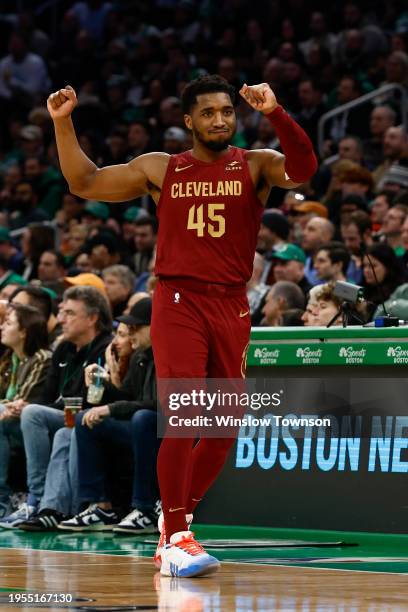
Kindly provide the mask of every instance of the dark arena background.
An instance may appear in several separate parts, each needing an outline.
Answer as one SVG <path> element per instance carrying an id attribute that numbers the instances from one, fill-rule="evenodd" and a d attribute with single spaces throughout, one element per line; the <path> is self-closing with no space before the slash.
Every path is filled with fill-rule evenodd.
<path id="1" fill-rule="evenodd" d="M 345 611 L 406 611 L 408 598 L 408 388 L 408 6 L 401 0 L 349 0 L 328 2 L 308 0 L 124 0 L 44 1 L 4 0 L 0 14 L 0 610 L 146 610 L 196 612 Z M 219 573 L 194 579 L 163 576 L 153 565 L 161 506 L 155 466 L 161 440 L 156 433 L 156 410 L 162 428 L 150 334 L 152 298 L 160 282 L 154 271 L 159 227 L 156 204 L 150 195 L 109 203 L 65 178 L 61 165 L 74 163 L 75 140 L 58 147 L 46 99 L 70 85 L 78 98 L 71 117 L 81 150 L 98 168 L 128 163 L 142 154 L 161 151 L 174 156 L 194 147 L 181 104 L 182 90 L 193 78 L 218 73 L 239 92 L 243 85 L 268 84 L 281 106 L 311 138 L 319 168 L 309 181 L 288 190 L 272 185 L 261 220 L 252 275 L 246 286 L 249 308 L 236 314 L 251 319 L 251 340 L 242 357 L 251 393 L 276 395 L 280 400 L 259 409 L 247 404 L 244 412 L 257 418 L 256 424 L 242 423 L 222 472 L 194 514 L 192 529 L 206 550 L 222 562 Z M 236 131 L 230 145 L 253 151 L 270 148 L 285 154 L 272 121 L 236 95 Z M 208 204 L 211 235 L 222 234 L 224 204 Z M 190 210 L 187 229 L 204 236 L 203 205 Z M 235 196 L 242 167 L 230 162 L 228 187 Z M 201 184 L 199 197 L 212 195 L 212 182 Z M 173 207 L 184 197 L 181 181 Z"/>

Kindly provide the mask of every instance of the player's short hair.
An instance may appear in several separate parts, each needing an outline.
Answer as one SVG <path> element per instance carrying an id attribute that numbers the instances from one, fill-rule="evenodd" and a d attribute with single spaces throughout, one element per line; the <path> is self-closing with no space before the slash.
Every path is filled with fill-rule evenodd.
<path id="1" fill-rule="evenodd" d="M 228 83 L 229 82 L 218 74 L 201 76 L 189 82 L 184 88 L 181 95 L 181 100 L 183 113 L 190 115 L 191 107 L 197 104 L 197 96 L 202 94 L 217 93 L 222 92 L 230 96 L 232 104 L 234 105 L 236 100 L 236 92 L 234 87 Z"/>

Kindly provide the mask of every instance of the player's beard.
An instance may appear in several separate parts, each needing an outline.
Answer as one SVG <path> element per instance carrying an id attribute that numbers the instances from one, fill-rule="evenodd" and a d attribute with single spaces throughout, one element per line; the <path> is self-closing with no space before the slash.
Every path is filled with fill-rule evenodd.
<path id="1" fill-rule="evenodd" d="M 227 149 L 231 142 L 234 136 L 236 131 L 236 126 L 232 133 L 229 137 L 224 140 L 216 141 L 211 140 L 207 140 L 203 137 L 202 133 L 193 126 L 192 130 L 195 139 L 201 144 L 208 149 L 213 152 L 221 152 Z"/>

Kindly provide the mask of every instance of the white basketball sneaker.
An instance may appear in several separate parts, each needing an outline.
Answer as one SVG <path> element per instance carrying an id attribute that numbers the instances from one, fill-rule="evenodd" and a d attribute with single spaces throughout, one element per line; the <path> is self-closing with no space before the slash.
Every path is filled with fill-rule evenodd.
<path id="1" fill-rule="evenodd" d="M 207 575 L 215 572 L 219 569 L 220 565 L 218 560 L 207 553 L 204 549 L 194 538 L 194 533 L 190 531 L 184 531 L 173 534 L 170 538 L 170 543 L 165 545 L 161 552 L 161 574 L 167 576 L 183 577 L 187 578 L 197 576 Z"/>
<path id="2" fill-rule="evenodd" d="M 153 558 L 155 567 L 160 570 L 161 566 L 161 552 L 166 543 L 166 537 L 163 512 L 161 512 L 159 516 L 158 523 L 158 527 L 160 534 L 160 536 L 157 548 Z M 189 529 L 193 520 L 193 514 L 186 514 L 186 521 Z"/>

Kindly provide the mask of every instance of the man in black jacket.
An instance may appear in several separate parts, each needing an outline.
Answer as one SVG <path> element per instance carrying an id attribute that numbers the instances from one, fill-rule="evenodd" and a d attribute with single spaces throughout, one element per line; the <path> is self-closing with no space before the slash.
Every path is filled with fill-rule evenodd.
<path id="1" fill-rule="evenodd" d="M 121 387 L 116 389 L 112 384 L 107 384 L 104 393 L 105 405 L 93 408 L 82 415 L 78 415 L 75 429 L 78 447 L 79 489 L 79 497 L 81 501 L 90 503 L 89 507 L 83 512 L 59 525 L 60 529 L 78 531 L 99 530 L 112 530 L 116 533 L 145 534 L 157 531 L 157 522 L 161 509 L 159 498 L 156 474 L 156 463 L 159 444 L 156 431 L 157 397 L 155 371 L 150 335 L 151 307 L 151 298 L 144 298 L 135 304 L 128 315 L 124 315 L 117 320 L 130 326 L 133 332 L 132 343 L 135 350 L 128 371 Z M 113 510 L 106 487 L 105 462 L 106 451 L 109 446 L 132 451 L 134 460 L 134 472 L 132 498 L 132 510 L 120 523 L 116 514 Z"/>
<path id="2" fill-rule="evenodd" d="M 93 287 L 77 286 L 69 289 L 65 292 L 59 316 L 62 326 L 64 340 L 59 344 L 53 355 L 45 386 L 39 403 L 22 406 L 20 417 L 26 455 L 28 495 L 27 500 L 17 511 L 0 521 L 0 528 L 14 528 L 35 515 L 44 490 L 44 485 L 51 451 L 52 439 L 56 432 L 64 426 L 64 397 L 83 397 L 85 392 L 84 369 L 88 364 L 104 362 L 105 350 L 111 339 L 112 322 L 108 303 L 105 297 Z"/>

